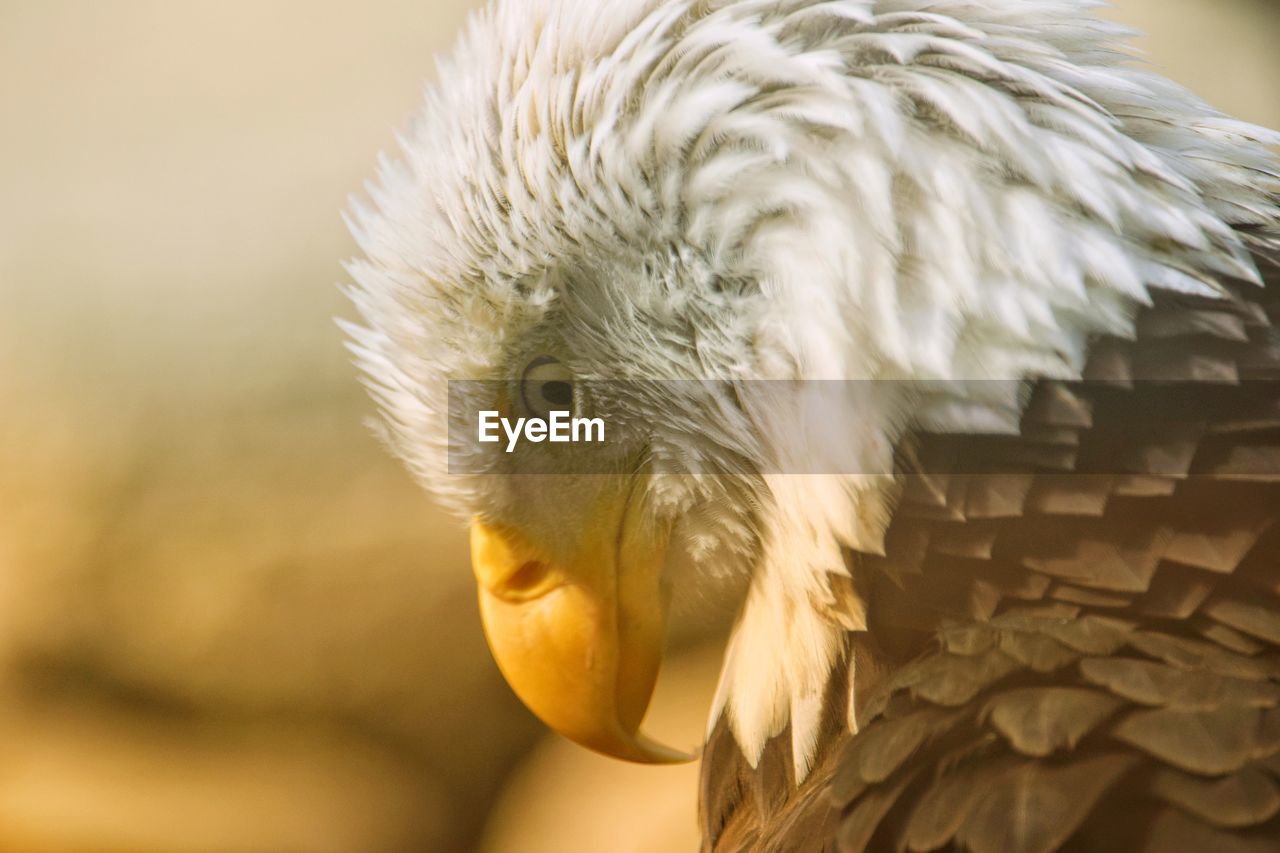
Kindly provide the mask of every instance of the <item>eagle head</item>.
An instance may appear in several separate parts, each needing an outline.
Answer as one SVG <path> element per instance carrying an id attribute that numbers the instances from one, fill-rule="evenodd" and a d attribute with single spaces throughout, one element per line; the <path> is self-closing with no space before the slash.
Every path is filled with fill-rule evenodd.
<path id="1" fill-rule="evenodd" d="M 1152 287 L 1216 295 L 1209 272 L 1258 278 L 1235 229 L 1265 192 L 1249 169 L 1269 156 L 1257 138 L 1172 84 L 1129 67 L 1114 45 L 1125 33 L 1086 15 L 1083 3 L 1042 0 L 610 0 L 507 0 L 475 16 L 409 131 L 349 219 L 364 256 L 348 265 L 362 324 L 346 326 L 392 447 L 430 491 L 468 521 L 486 636 L 507 679 L 524 702 L 554 729 L 593 749 L 641 762 L 681 757 L 639 733 L 661 657 L 668 609 L 746 589 L 716 704 L 750 759 L 790 724 L 798 776 L 810 765 L 826 685 L 850 632 L 866 629 L 865 605 L 851 579 L 851 555 L 880 552 L 896 491 L 893 457 L 908 430 L 1016 431 L 1025 379 L 1078 378 L 1092 337 L 1128 334 Z M 603 420 L 610 433 L 601 445 L 461 441 L 466 419 L 486 410 L 515 421 L 562 411 Z"/>

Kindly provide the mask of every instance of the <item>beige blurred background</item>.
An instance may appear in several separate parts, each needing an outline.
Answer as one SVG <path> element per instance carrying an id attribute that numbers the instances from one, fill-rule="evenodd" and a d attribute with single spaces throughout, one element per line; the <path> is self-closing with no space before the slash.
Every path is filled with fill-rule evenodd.
<path id="1" fill-rule="evenodd" d="M 692 849 L 695 768 L 640 769 L 597 758 L 544 734 L 499 681 L 480 634 L 460 527 L 436 513 L 360 424 L 369 413 L 330 318 L 349 313 L 335 286 L 353 249 L 338 214 L 417 103 L 420 87 L 473 3 L 445 0 L 214 2 L 210 0 L 0 0 L 0 851 L 527 851 Z M 1153 33 L 1143 44 L 1154 62 L 1225 110 L 1280 127 L 1280 5 L 1270 0 L 1122 0 L 1114 14 Z M 697 740 L 717 658 L 714 643 L 679 654 L 662 685 L 655 728 L 687 746 Z"/>

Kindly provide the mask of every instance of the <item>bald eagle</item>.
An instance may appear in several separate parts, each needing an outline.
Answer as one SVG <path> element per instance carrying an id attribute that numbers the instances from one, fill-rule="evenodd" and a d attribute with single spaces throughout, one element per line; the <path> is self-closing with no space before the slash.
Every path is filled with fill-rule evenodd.
<path id="1" fill-rule="evenodd" d="M 346 327 L 391 448 L 444 504 L 469 521 L 482 618 L 493 653 L 515 693 L 552 728 L 590 748 L 636 762 L 683 758 L 640 732 L 662 653 L 668 610 L 740 596 L 702 757 L 701 822 L 706 849 L 825 850 L 1276 849 L 1280 824 L 1280 313 L 1273 260 L 1280 256 L 1280 135 L 1224 116 L 1130 58 L 1126 30 L 1096 18 L 1088 0 L 505 0 L 474 17 L 402 143 L 349 219 L 364 256 L 348 264 L 361 323 Z M 459 412 L 528 420 L 555 410 L 596 415 L 613 431 L 607 446 L 472 442 Z"/>

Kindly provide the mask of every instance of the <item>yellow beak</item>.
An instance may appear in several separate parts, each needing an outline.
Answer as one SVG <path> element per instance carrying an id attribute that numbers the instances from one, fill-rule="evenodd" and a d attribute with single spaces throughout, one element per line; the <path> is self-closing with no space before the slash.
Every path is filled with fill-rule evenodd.
<path id="1" fill-rule="evenodd" d="M 581 745 L 617 758 L 644 763 L 673 763 L 693 758 L 656 743 L 638 732 L 659 670 L 665 637 L 667 598 L 660 579 L 666 543 L 642 534 L 627 512 L 626 499 L 602 498 L 569 559 L 552 560 L 522 533 L 475 519 L 471 529 L 472 564 L 479 584 L 480 610 L 490 648 L 508 683 L 529 709 L 553 729 Z"/>

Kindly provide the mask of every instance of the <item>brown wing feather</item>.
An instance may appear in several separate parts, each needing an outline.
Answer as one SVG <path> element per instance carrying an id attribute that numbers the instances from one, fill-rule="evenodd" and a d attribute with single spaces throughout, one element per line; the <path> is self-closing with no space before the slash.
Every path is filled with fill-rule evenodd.
<path id="1" fill-rule="evenodd" d="M 719 850 L 919 850 L 952 847 L 976 851 L 1280 849 L 1280 333 L 1280 279 L 1267 288 L 1233 287 L 1231 303 L 1165 295 L 1141 317 L 1135 342 L 1099 341 L 1082 384 L 1042 383 L 1028 406 L 1020 437 L 919 436 L 911 457 L 931 460 L 926 473 L 911 475 L 887 539 L 887 556 L 858 555 L 856 579 L 868 602 L 868 632 L 850 635 L 860 734 L 846 733 L 849 660 L 841 664 L 815 771 L 797 788 L 791 776 L 788 732 L 771 742 L 758 769 L 749 768 L 721 720 L 710 739 L 703 771 L 703 826 L 707 848 Z M 948 459 L 977 460 L 979 474 L 939 468 Z"/>

